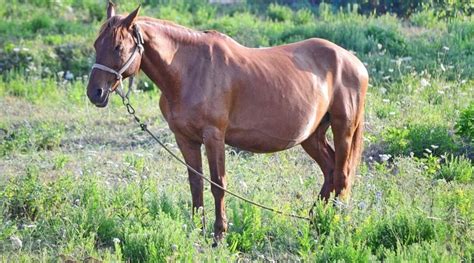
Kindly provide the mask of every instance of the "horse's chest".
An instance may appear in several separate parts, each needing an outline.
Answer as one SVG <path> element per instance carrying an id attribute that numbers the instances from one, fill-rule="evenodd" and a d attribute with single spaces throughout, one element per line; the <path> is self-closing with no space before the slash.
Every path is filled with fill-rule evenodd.
<path id="1" fill-rule="evenodd" d="M 160 101 L 160 107 L 164 117 L 173 133 L 177 134 L 198 140 L 202 139 L 201 132 L 203 124 L 202 118 L 196 117 L 196 113 L 188 110 L 179 110 L 179 107 L 171 107 L 167 101 L 167 100 L 162 97 Z"/>

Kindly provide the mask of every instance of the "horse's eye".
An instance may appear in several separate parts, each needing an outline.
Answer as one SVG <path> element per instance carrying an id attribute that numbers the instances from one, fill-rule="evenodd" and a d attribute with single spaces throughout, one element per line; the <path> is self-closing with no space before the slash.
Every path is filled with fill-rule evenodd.
<path id="1" fill-rule="evenodd" d="M 115 51 L 120 51 L 121 46 L 119 45 L 118 44 L 115 48 Z"/>

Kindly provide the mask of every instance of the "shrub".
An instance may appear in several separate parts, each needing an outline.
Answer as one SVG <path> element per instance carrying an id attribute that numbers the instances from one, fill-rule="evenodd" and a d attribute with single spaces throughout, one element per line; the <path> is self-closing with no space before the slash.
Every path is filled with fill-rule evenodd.
<path id="1" fill-rule="evenodd" d="M 406 41 L 403 35 L 394 28 L 387 28 L 376 25 L 371 25 L 367 30 L 367 38 L 371 38 L 375 39 L 378 43 L 382 44 L 390 53 L 394 55 L 398 55 L 402 56 L 405 55 L 406 47 L 407 46 Z"/>
<path id="2" fill-rule="evenodd" d="M 444 179 L 447 181 L 457 181 L 463 183 L 474 182 L 474 167 L 471 162 L 471 161 L 463 156 L 458 157 L 451 155 L 447 157 L 446 162 L 441 166 L 436 175 L 436 179 Z"/>
<path id="3" fill-rule="evenodd" d="M 394 250 L 401 246 L 406 246 L 424 241 L 434 240 L 436 236 L 435 226 L 431 220 L 419 215 L 413 215 L 406 213 L 401 213 L 385 220 L 378 221 L 374 226 L 370 226 L 362 232 L 366 232 L 366 243 L 372 250 L 376 254 L 383 257 L 383 249 Z"/>
<path id="4" fill-rule="evenodd" d="M 232 226 L 226 240 L 231 251 L 236 251 L 249 252 L 253 249 L 261 249 L 265 241 L 266 229 L 262 223 L 261 214 L 261 210 L 248 204 L 243 204 L 239 206 L 235 203 L 233 203 L 232 211 L 233 215 L 233 219 Z"/>
<path id="5" fill-rule="evenodd" d="M 296 25 L 297 24 L 307 24 L 314 21 L 314 16 L 310 9 L 299 9 L 295 14 L 293 19 Z"/>
<path id="6" fill-rule="evenodd" d="M 28 28 L 34 33 L 36 33 L 41 30 L 49 31 L 50 28 L 52 28 L 54 23 L 53 22 L 50 17 L 50 16 L 43 15 L 39 15 L 39 16 L 33 18 L 29 23 Z"/>
<path id="7" fill-rule="evenodd" d="M 465 109 L 461 112 L 459 119 L 456 123 L 455 127 L 456 129 L 456 133 L 462 137 L 463 137 L 472 142 L 474 142 L 474 102 L 470 102 L 472 103 Z"/>
<path id="8" fill-rule="evenodd" d="M 22 221 L 27 220 L 33 221 L 37 218 L 40 207 L 39 200 L 43 190 L 39 181 L 38 176 L 39 172 L 37 167 L 29 166 L 26 171 L 26 175 L 14 179 L 7 185 L 6 189 L 2 189 L 0 196 L 0 200 L 4 207 L 5 214 L 5 218 L 13 219 Z"/>
<path id="9" fill-rule="evenodd" d="M 138 223 L 133 223 L 125 229 L 124 237 L 122 245 L 123 260 L 133 262 L 159 262 L 180 261 L 190 261 L 192 256 L 194 250 L 189 243 L 188 237 L 181 226 L 182 222 L 176 220 L 171 218 L 165 214 L 160 214 L 158 218 L 152 224 L 142 225 Z M 181 260 L 176 259 L 181 257 Z"/>
<path id="10" fill-rule="evenodd" d="M 312 214 L 313 212 L 312 219 L 312 225 L 314 229 L 318 235 L 327 235 L 335 232 L 339 226 L 340 219 L 340 215 L 337 213 L 336 209 L 332 206 L 328 205 L 322 201 L 318 201 L 313 207 Z"/>
<path id="11" fill-rule="evenodd" d="M 293 15 L 293 11 L 288 7 L 275 4 L 274 5 L 273 3 L 269 5 L 267 10 L 267 14 L 270 19 L 274 21 L 290 21 Z"/>
<path id="12" fill-rule="evenodd" d="M 4 156 L 16 152 L 22 152 L 46 150 L 51 150 L 60 146 L 60 144 L 65 132 L 64 125 L 57 123 L 52 123 L 45 122 L 33 125 L 26 124 L 22 126 L 7 132 L 7 133 L 0 143 L 0 156 Z"/>
<path id="13" fill-rule="evenodd" d="M 438 156 L 444 153 L 457 153 L 458 148 L 447 127 L 430 124 L 415 124 L 407 126 L 406 128 L 400 128 L 388 127 L 382 134 L 383 140 L 387 146 L 387 153 L 394 155 L 408 155 L 412 153 L 417 157 L 423 157 L 427 149 L 433 152 L 434 155 Z"/>

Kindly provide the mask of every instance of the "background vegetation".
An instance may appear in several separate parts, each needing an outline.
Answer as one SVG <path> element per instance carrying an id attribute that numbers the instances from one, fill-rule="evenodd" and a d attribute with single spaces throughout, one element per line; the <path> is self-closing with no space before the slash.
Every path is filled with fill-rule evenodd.
<path id="1" fill-rule="evenodd" d="M 474 258 L 474 95 L 474 24 L 470 1 L 331 1 L 330 5 L 315 1 L 249 1 L 234 5 L 211 5 L 203 0 L 145 0 L 142 14 L 173 21 L 197 29 L 215 29 L 227 34 L 243 44 L 254 47 L 277 45 L 313 37 L 326 38 L 352 51 L 366 64 L 371 76 L 367 105 L 364 159 L 358 173 L 350 203 L 332 206 L 316 205 L 314 225 L 265 212 L 229 197 L 227 205 L 230 228 L 224 245 L 212 250 L 211 228 L 202 236 L 199 221 L 190 217 L 190 196 L 185 169 L 171 159 L 132 123 L 116 96 L 107 109 L 99 110 L 91 105 L 85 95 L 88 74 L 94 59 L 92 44 L 105 14 L 105 3 L 88 0 L 41 1 L 0 0 L 0 222 L 0 259 L 6 262 L 19 261 L 30 262 L 55 260 L 152 261 L 222 261 L 248 259 L 260 261 L 287 260 L 364 262 L 369 261 L 411 261 L 472 262 Z M 298 148 L 275 154 L 256 155 L 229 148 L 226 155 L 229 187 L 260 202 L 306 216 L 322 184 L 322 174 L 313 161 Z M 140 106 L 137 110 L 164 141 L 177 150 L 172 136 L 158 110 L 159 90 L 143 75 L 131 102 Z M 213 221 L 213 199 L 206 185 L 205 200 L 209 226 Z M 128 12 L 137 6 L 138 1 L 117 1 L 121 12 Z"/>

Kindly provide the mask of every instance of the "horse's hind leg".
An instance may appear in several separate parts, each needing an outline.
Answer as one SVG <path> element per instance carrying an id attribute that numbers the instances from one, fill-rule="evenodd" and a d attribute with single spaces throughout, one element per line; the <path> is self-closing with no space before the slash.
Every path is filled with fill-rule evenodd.
<path id="1" fill-rule="evenodd" d="M 340 116 L 342 115 L 336 116 L 332 115 L 331 123 L 332 129 L 334 135 L 335 155 L 334 184 L 336 196 L 344 199 L 350 195 L 352 181 L 352 177 L 354 176 L 356 167 L 359 161 L 362 144 L 363 114 L 361 110 L 352 117 L 350 115 Z"/>
<path id="2" fill-rule="evenodd" d="M 334 183 L 333 176 L 335 161 L 335 153 L 332 147 L 328 142 L 326 136 L 326 132 L 330 124 L 329 115 L 327 114 L 323 119 L 314 133 L 307 139 L 301 144 L 304 150 L 317 162 L 321 169 L 323 173 L 324 177 L 324 182 L 321 190 L 319 194 L 320 198 L 326 201 L 328 200 L 332 191 L 334 191 Z"/>

